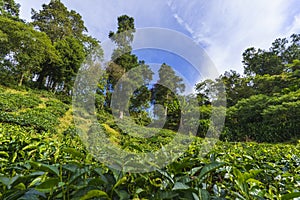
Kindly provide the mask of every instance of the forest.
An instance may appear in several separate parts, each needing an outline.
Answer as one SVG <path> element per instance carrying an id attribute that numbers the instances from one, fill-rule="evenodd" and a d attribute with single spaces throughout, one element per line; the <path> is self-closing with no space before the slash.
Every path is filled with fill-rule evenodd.
<path id="1" fill-rule="evenodd" d="M 83 88 L 85 83 L 78 84 L 78 74 L 94 72 L 80 68 L 88 63 L 91 68 L 97 67 L 96 59 L 102 60 L 104 54 L 100 41 L 89 34 L 81 15 L 77 12 L 69 9 L 59 0 L 52 0 L 47 4 L 41 5 L 41 10 L 32 10 L 30 23 L 19 17 L 21 5 L 12 0 L 2 0 L 0 4 L 0 179 L 0 199 L 220 199 L 296 199 L 300 197 L 300 34 L 294 33 L 288 38 L 278 38 L 266 49 L 250 47 L 241 52 L 242 58 L 243 74 L 231 70 L 225 72 L 215 79 L 202 80 L 194 86 L 194 94 L 185 95 L 185 82 L 168 63 L 161 63 L 158 72 L 158 81 L 154 84 L 147 84 L 155 77 L 150 66 L 133 53 L 132 44 L 135 34 L 135 19 L 127 15 L 120 15 L 116 20 L 115 30 L 107 33 L 107 38 L 111 40 L 115 45 L 110 62 L 101 68 L 101 77 L 96 77 L 96 86 L 91 95 L 92 109 L 79 105 L 81 96 L 87 94 L 85 89 L 74 89 L 74 85 Z M 149 162 L 144 163 L 138 162 L 128 156 L 161 151 L 173 160 L 165 164 Z M 121 149 L 124 155 L 119 155 L 110 166 L 104 160 L 108 157 L 101 152 L 113 150 L 110 146 Z M 210 117 L 216 113 L 226 113 L 223 123 L 219 124 Z M 218 141 L 204 154 L 203 149 L 209 142 L 209 137 L 217 137 Z M 135 173 L 129 169 L 132 165 L 152 170 Z M 98 124 L 96 128 L 89 118 L 90 112 L 94 115 Z M 122 99 L 126 97 L 130 98 L 128 102 L 114 99 Z M 183 150 L 184 144 L 188 141 L 187 149 Z M 190 127 L 196 127 L 193 134 Z M 99 153 L 96 149 L 104 149 Z M 221 103 L 226 100 L 226 106 Z"/>

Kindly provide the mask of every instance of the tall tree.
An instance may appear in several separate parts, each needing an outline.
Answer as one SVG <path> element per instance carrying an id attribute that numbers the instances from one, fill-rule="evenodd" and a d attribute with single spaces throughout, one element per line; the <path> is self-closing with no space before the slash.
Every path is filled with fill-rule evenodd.
<path id="1" fill-rule="evenodd" d="M 3 69 L 8 71 L 13 78 L 18 80 L 18 85 L 21 86 L 24 82 L 33 80 L 33 75 L 40 72 L 42 64 L 45 60 L 49 60 L 53 62 L 57 60 L 56 52 L 49 39 L 46 34 L 35 30 L 30 26 L 21 22 L 15 21 L 8 18 L 0 17 L 0 29 L 1 37 L 0 42 L 2 47 L 0 51 L 1 58 L 1 63 L 4 68 Z"/>
<path id="2" fill-rule="evenodd" d="M 51 76 L 48 76 L 47 84 L 49 88 L 61 90 L 67 93 L 71 90 L 74 83 L 74 80 L 79 69 L 85 57 L 83 46 L 81 44 L 76 38 L 72 37 L 67 37 L 55 43 L 55 47 L 57 51 L 60 58 L 59 62 L 53 63 L 52 69 L 50 70 Z M 49 64 L 52 65 L 52 63 Z"/>
<path id="3" fill-rule="evenodd" d="M 138 99 L 141 100 L 144 95 L 145 91 L 145 87 L 141 87 L 152 78 L 152 73 L 148 66 L 143 61 L 139 61 L 136 55 L 132 54 L 132 49 L 131 44 L 134 38 L 135 27 L 133 18 L 126 15 L 121 15 L 123 16 L 118 17 L 118 27 L 116 32 L 110 32 L 109 37 L 116 45 L 116 46 L 111 57 L 112 61 L 107 68 L 108 79 L 107 84 L 107 97 L 106 101 L 108 106 L 110 107 L 111 97 L 112 94 L 119 95 L 122 100 L 122 96 L 133 95 L 135 100 L 132 100 L 130 110 L 135 113 L 139 112 L 137 107 L 141 108 L 142 104 L 138 103 Z M 116 106 L 119 110 L 119 117 L 123 119 L 124 113 L 124 108 L 129 107 L 128 102 L 122 101 L 118 101 Z M 129 72 L 130 74 L 124 75 Z M 120 81 L 121 76 L 122 80 Z M 136 90 L 134 89 L 139 88 Z"/>
<path id="4" fill-rule="evenodd" d="M 165 128 L 176 129 L 180 122 L 180 106 L 178 98 L 180 94 L 179 93 L 183 93 L 185 89 L 185 86 L 183 82 L 183 79 L 179 77 L 171 67 L 165 63 L 163 63 L 160 68 L 158 72 L 159 72 L 159 79 L 152 90 L 152 104 L 156 105 L 162 105 L 164 109 L 164 112 L 162 116 L 159 116 L 163 113 L 157 113 L 159 118 L 166 117 L 167 121 Z"/>
<path id="5" fill-rule="evenodd" d="M 32 9 L 32 17 L 34 27 L 41 31 L 46 33 L 50 38 L 52 42 L 58 41 L 68 36 L 73 36 L 78 39 L 82 39 L 83 35 L 87 30 L 85 26 L 81 16 L 73 10 L 69 11 L 65 5 L 59 0 L 51 0 L 49 4 L 43 4 L 42 9 L 38 12 Z"/>
<path id="6" fill-rule="evenodd" d="M 274 52 L 270 51 L 266 51 L 261 49 L 256 50 L 255 48 L 248 48 L 243 54 L 244 73 L 247 75 L 263 75 L 268 74 L 273 75 L 280 74 L 284 69 L 284 63 L 283 63 L 281 58 Z"/>
<path id="7" fill-rule="evenodd" d="M 99 50 L 100 48 L 99 42 L 95 39 L 87 35 L 87 30 L 82 19 L 81 15 L 73 10 L 69 11 L 65 5 L 59 0 L 51 0 L 49 4 L 42 4 L 42 10 L 38 11 L 32 10 L 32 23 L 35 28 L 47 34 L 56 48 L 61 58 L 61 61 L 55 63 L 47 61 L 44 63 L 43 68 L 38 75 L 37 85 L 41 88 L 45 86 L 54 90 L 59 89 L 68 93 L 78 70 L 83 61 L 84 57 L 91 53 Z M 103 52 L 99 51 L 99 55 Z"/>

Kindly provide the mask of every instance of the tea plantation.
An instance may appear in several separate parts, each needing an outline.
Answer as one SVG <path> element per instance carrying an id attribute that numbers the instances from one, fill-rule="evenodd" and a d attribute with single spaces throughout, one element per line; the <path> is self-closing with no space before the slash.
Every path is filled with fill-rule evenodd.
<path id="1" fill-rule="evenodd" d="M 21 91 L 0 87 L 0 199 L 65 199 L 175 199 L 281 199 L 286 200 L 300 197 L 300 143 L 286 144 L 231 143 L 219 142 L 204 156 L 200 156 L 200 150 L 203 143 L 202 139 L 196 138 L 187 151 L 179 158 L 162 169 L 147 173 L 125 173 L 110 168 L 99 162 L 86 150 L 77 134 L 73 123 L 71 106 L 62 102 L 49 93 Z M 139 141 L 135 138 L 123 135 L 112 124 L 102 123 L 111 139 L 113 145 L 119 145 L 131 151 L 147 151 L 154 150 L 170 141 L 175 133 L 168 131 L 164 131 L 150 141 Z"/>

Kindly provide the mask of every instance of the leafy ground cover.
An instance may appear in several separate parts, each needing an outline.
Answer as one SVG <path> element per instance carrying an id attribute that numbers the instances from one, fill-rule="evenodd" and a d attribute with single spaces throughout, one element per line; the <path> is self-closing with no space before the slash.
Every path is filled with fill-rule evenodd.
<path id="1" fill-rule="evenodd" d="M 124 173 L 108 167 L 98 162 L 85 148 L 77 135 L 75 128 L 71 123 L 69 106 L 53 98 L 41 98 L 38 93 L 32 94 L 20 94 L 16 91 L 12 92 L 0 89 L 0 97 L 6 95 L 20 100 L 12 101 L 6 100 L 1 105 L 14 105 L 16 109 L 9 110 L 5 106 L 1 106 L 0 129 L 0 199 L 7 199 L 292 199 L 300 196 L 300 143 L 290 144 L 271 144 L 219 142 L 213 149 L 204 156 L 199 156 L 203 142 L 202 138 L 196 138 L 187 151 L 179 158 L 162 169 L 158 169 L 149 173 Z M 163 131 L 149 143 L 121 133 L 112 123 L 100 123 L 106 130 L 114 145 L 122 145 L 127 150 L 145 151 L 154 150 L 171 139 L 174 133 Z M 32 98 L 23 105 L 28 96 Z"/>

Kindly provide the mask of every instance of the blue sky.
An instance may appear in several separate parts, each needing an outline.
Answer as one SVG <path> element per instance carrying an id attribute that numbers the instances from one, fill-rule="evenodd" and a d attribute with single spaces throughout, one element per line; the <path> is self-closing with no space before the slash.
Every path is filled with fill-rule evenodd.
<path id="1" fill-rule="evenodd" d="M 76 11 L 82 15 L 90 34 L 102 41 L 107 40 L 107 36 L 110 30 L 116 30 L 117 17 L 124 14 L 134 17 L 137 28 L 150 27 L 157 27 L 166 28 L 178 31 L 192 38 L 200 47 L 204 47 L 207 53 L 220 73 L 232 69 L 242 73 L 243 71 L 241 60 L 242 52 L 249 47 L 253 47 L 268 48 L 274 40 L 279 37 L 287 37 L 294 33 L 300 33 L 300 0 L 210 0 L 125 0 L 88 0 L 84 1 L 66 0 L 61 0 L 67 7 Z M 30 13 L 32 7 L 36 10 L 41 9 L 41 4 L 50 2 L 43 0 L 16 0 L 21 6 L 21 17 L 30 21 Z"/>

